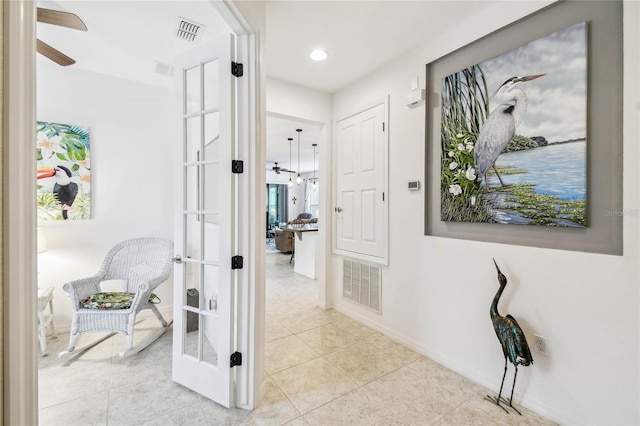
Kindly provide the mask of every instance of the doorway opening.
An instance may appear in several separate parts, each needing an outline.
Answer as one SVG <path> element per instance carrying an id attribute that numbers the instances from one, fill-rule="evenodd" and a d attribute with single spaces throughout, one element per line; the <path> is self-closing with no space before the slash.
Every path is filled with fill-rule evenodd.
<path id="1" fill-rule="evenodd" d="M 62 242 L 69 242 L 69 238 L 75 236 L 80 238 L 79 240 L 70 242 L 64 253 L 58 252 L 57 260 L 52 260 L 52 264 L 61 259 L 64 261 L 75 260 L 77 265 L 87 264 L 86 260 L 91 261 L 99 255 L 95 253 L 103 254 L 106 250 L 100 246 L 101 242 L 95 240 L 104 239 L 104 244 L 110 246 L 113 238 L 121 239 L 123 236 L 117 233 L 122 233 L 133 232 L 138 233 L 145 232 L 149 233 L 154 232 L 170 232 L 173 224 L 170 217 L 166 226 L 156 228 L 156 230 L 150 230 L 149 227 L 145 227 L 144 224 L 154 223 L 162 218 L 168 218 L 164 212 L 166 209 L 159 208 L 155 209 L 145 218 L 141 218 L 138 222 L 137 227 L 131 227 L 127 220 L 132 218 L 131 210 L 127 210 L 127 215 L 111 215 L 105 211 L 105 206 L 110 204 L 104 194 L 101 206 L 102 210 L 100 216 L 94 217 L 94 221 L 76 224 L 76 228 L 81 228 L 83 232 L 68 232 L 73 225 L 69 224 L 64 228 L 58 224 L 52 224 L 49 228 L 52 232 L 49 233 L 49 253 L 46 254 L 50 257 L 54 257 L 56 249 L 62 248 Z M 11 357 L 11 364 L 7 364 L 7 370 L 13 372 L 10 376 L 33 378 L 33 381 L 22 381 L 23 386 L 11 386 L 12 389 L 22 388 L 21 392 L 13 393 L 12 397 L 5 399 L 7 405 L 5 407 L 10 409 L 19 404 L 22 407 L 26 407 L 21 411 L 16 409 L 11 412 L 20 413 L 15 415 L 22 422 L 32 424 L 37 419 L 38 401 L 38 393 L 36 377 L 38 373 L 33 371 L 37 354 L 27 347 L 27 345 L 22 346 L 12 345 L 12 353 L 17 355 Z M 102 158 L 96 160 L 96 172 L 99 168 L 108 173 L 108 167 L 98 166 L 99 163 L 112 165 L 114 158 L 118 158 L 118 155 L 113 155 L 116 148 L 108 148 L 109 145 L 113 145 L 113 141 L 119 139 L 115 137 L 111 138 L 111 143 L 106 143 L 107 138 L 107 128 L 112 129 L 118 126 L 113 126 L 114 122 L 109 122 L 110 126 L 107 126 L 106 114 L 84 110 L 77 110 L 78 117 L 75 119 L 72 118 L 74 123 L 81 122 L 92 124 L 96 126 L 102 125 L 101 129 L 102 140 L 106 142 L 102 145 Z M 124 127 L 120 126 L 121 134 L 127 133 L 127 137 L 121 139 L 126 139 L 130 141 L 141 135 L 140 139 L 155 139 L 155 146 L 159 140 L 166 140 L 166 135 L 172 133 L 171 131 L 161 134 L 156 138 L 146 135 L 129 134 L 129 126 L 132 128 L 138 127 L 141 129 L 145 127 L 141 122 L 139 115 L 148 112 L 143 108 L 135 109 L 126 99 L 119 105 L 113 105 L 112 111 L 117 111 L 119 115 L 124 118 Z M 245 32 L 239 37 L 244 38 L 242 42 L 238 44 L 243 46 L 238 56 L 241 58 L 249 75 L 252 75 L 254 68 L 253 66 L 255 58 L 255 44 L 249 29 L 241 24 L 236 23 L 235 28 L 239 33 L 241 28 Z M 29 330 L 32 322 L 27 320 L 32 317 L 33 310 L 20 308 L 24 314 L 19 317 L 27 317 L 22 320 L 17 320 L 11 321 L 12 327 L 8 330 L 8 334 L 20 336 L 20 340 L 31 344 L 29 337 L 35 330 Z M 16 180 L 29 183 L 35 176 L 33 162 L 34 154 L 26 148 L 24 149 L 25 155 L 19 154 L 18 158 L 13 158 L 12 164 L 17 164 L 26 172 L 16 174 Z M 26 228 L 35 230 L 35 227 L 30 218 L 35 217 L 35 211 L 34 206 L 30 203 L 23 203 L 27 204 L 23 209 L 26 213 L 16 220 L 16 216 L 12 216 L 10 229 L 24 229 Z M 113 173 L 113 167 L 111 173 L 110 178 L 105 177 L 101 178 L 96 174 L 96 180 L 100 180 L 103 189 L 107 189 L 110 179 L 122 172 L 127 168 L 122 167 L 121 161 L 132 158 L 136 156 L 135 147 L 137 144 L 129 144 L 129 149 L 124 149 L 120 152 L 125 154 L 120 155 L 118 162 L 119 169 L 117 173 Z M 158 100 L 166 94 L 158 96 L 149 89 L 139 97 L 147 101 L 145 108 L 152 109 L 159 108 L 163 110 L 172 110 L 175 104 L 165 104 L 149 102 L 149 100 Z M 65 281 L 59 275 L 46 277 L 46 281 L 55 282 L 58 288 L 56 288 L 57 298 L 60 303 L 59 307 L 68 306 L 69 302 L 66 297 L 62 289 L 62 285 Z M 239 400 L 238 405 L 242 405 L 249 406 L 253 404 L 253 389 L 247 390 L 248 386 L 254 386 L 250 383 L 254 377 L 243 377 L 238 381 L 243 380 L 244 395 Z M 109 98 L 113 103 L 119 94 L 124 94 L 124 97 L 131 96 L 132 91 L 126 86 L 134 83 L 126 82 L 121 80 L 117 90 L 110 94 Z M 17 109 L 33 110 L 36 111 L 35 96 L 32 103 L 29 97 L 23 97 L 20 102 L 11 102 L 11 105 L 17 105 Z M 20 246 L 20 253 L 24 253 L 25 249 L 33 253 L 31 259 L 35 256 L 35 247 L 31 238 L 21 238 L 13 240 L 21 241 Z M 66 104 L 62 108 L 59 103 L 57 110 L 53 113 L 57 114 L 57 117 L 52 117 L 50 121 L 61 121 L 65 122 L 68 120 L 62 115 L 69 114 L 69 109 Z M 43 266 L 38 279 L 20 280 L 20 287 L 26 287 L 30 283 L 29 287 L 34 287 L 29 291 L 35 291 L 35 285 L 33 285 L 36 281 L 45 280 L 44 265 L 40 265 Z M 87 96 L 79 101 L 75 102 L 77 109 L 77 105 L 92 106 L 99 103 L 96 99 L 100 98 L 94 93 L 90 93 L 96 96 Z M 23 276 L 28 277 L 31 273 L 35 275 L 35 267 L 29 264 L 24 267 L 13 259 L 11 263 L 18 264 Z M 119 225 L 111 223 L 116 226 L 105 226 L 105 222 L 99 221 L 109 217 L 115 217 L 120 216 L 123 223 Z M 242 149 L 246 152 L 249 151 L 246 139 L 252 140 L 254 144 L 256 136 L 248 131 L 242 133 L 243 142 L 246 147 Z M 251 88 L 247 82 L 239 91 L 241 96 L 249 98 L 251 92 L 252 94 L 257 89 Z M 243 328 L 243 335 L 237 339 L 245 346 L 253 346 L 249 337 L 249 333 Z M 257 112 L 247 108 L 242 114 L 242 120 L 239 120 L 239 126 L 245 126 L 248 122 L 244 116 Z M 92 228 L 95 230 L 95 227 L 101 227 L 101 234 L 99 230 L 95 232 L 99 233 L 95 239 L 91 237 L 92 240 L 90 244 L 87 239 L 87 235 Z M 35 65 L 28 65 L 21 72 L 26 76 L 31 76 L 31 70 L 36 78 Z M 242 293 L 245 297 L 253 299 L 253 295 L 248 294 L 253 290 L 247 289 L 248 278 L 243 285 Z M 138 192 L 139 198 L 129 205 L 141 206 L 145 204 L 145 200 L 141 198 L 144 191 Z M 252 364 L 254 350 L 246 350 L 245 353 L 251 354 L 245 358 L 245 364 Z M 68 78 L 78 77 L 80 70 L 68 69 Z M 17 25 L 18 30 L 12 30 L 11 34 L 13 39 L 20 39 L 23 37 L 13 37 L 14 33 L 19 32 L 19 33 L 28 32 Z M 235 20 L 234 16 L 241 16 L 238 14 L 227 11 L 226 18 L 231 22 Z M 215 7 L 217 12 L 221 12 L 220 8 L 227 8 L 236 7 L 231 4 L 221 4 Z M 163 197 L 168 198 L 170 204 L 172 199 L 170 191 L 162 191 Z M 246 221 L 251 220 L 253 224 L 256 221 L 255 214 L 247 214 Z M 12 74 L 8 74 L 7 78 L 11 87 L 16 78 Z M 56 313 L 59 321 L 64 315 L 63 309 L 56 309 Z M 83 85 L 89 77 L 87 76 L 90 71 L 87 71 L 87 75 L 83 75 L 81 79 L 77 81 Z M 52 355 L 46 358 L 46 361 L 54 361 L 56 351 L 52 349 Z M 74 271 L 75 276 L 73 278 L 84 276 L 85 271 Z M 76 252 L 71 254 L 80 254 L 75 257 L 70 255 L 70 250 L 78 247 L 82 248 Z M 70 93 L 65 93 L 65 96 L 59 96 L 58 100 L 67 98 L 74 99 Z M 144 174 L 137 173 L 130 177 L 133 182 Z M 126 120 L 132 117 L 124 117 L 127 113 L 130 115 L 138 114 L 136 120 Z M 165 175 L 170 177 L 172 167 L 162 167 L 163 170 L 168 171 Z M 171 294 L 172 281 L 163 285 L 169 290 L 168 294 Z M 139 92 L 144 92 L 150 85 L 143 84 Z M 99 73 L 96 73 L 102 81 L 106 81 L 107 77 Z M 51 81 L 56 81 L 59 86 L 65 86 L 54 76 Z M 28 56 L 29 50 L 24 48 L 21 55 Z M 28 27 L 29 23 L 20 21 L 16 18 L 15 22 L 19 22 L 23 25 Z M 30 137 L 11 139 L 15 141 L 20 140 L 30 140 Z M 5 387 L 9 388 L 8 384 L 11 379 L 5 378 Z M 164 188 L 171 188 L 172 184 L 171 179 Z M 21 298 L 28 301 L 34 299 L 33 297 L 23 297 Z M 150 185 L 142 184 L 141 187 L 151 187 L 156 185 Z M 120 203 L 127 205 L 126 200 L 120 199 Z M 254 206 L 257 201 L 251 200 L 249 202 Z M 58 270 L 65 269 L 59 265 L 55 268 Z M 39 115 L 41 111 L 38 109 L 38 119 L 44 118 Z M 31 81 L 29 87 L 37 87 Z M 35 127 L 35 120 L 28 120 L 33 122 L 31 127 Z M 212 28 L 220 28 L 221 26 L 211 25 Z M 171 373 L 169 370 L 166 377 L 170 378 Z M 148 2 L 148 7 L 156 6 Z M 100 117 L 100 122 L 92 117 Z M 153 123 L 150 127 L 154 127 L 159 123 Z M 147 154 L 154 149 L 147 149 Z M 25 256 L 28 264 L 30 258 Z M 89 4 L 83 4 L 82 7 L 87 7 Z M 68 9 L 74 9 L 71 4 Z M 151 163 L 155 162 L 145 157 Z M 80 383 L 81 377 L 76 377 Z M 84 17 L 88 14 L 80 13 Z M 84 85 L 82 92 L 86 92 Z M 130 187 L 126 185 L 120 189 Z M 13 279 L 10 284 L 13 288 Z M 121 194 L 127 192 L 120 190 Z M 63 389 L 67 390 L 67 387 L 62 386 Z M 55 238 L 64 236 L 66 238 Z M 93 251 L 86 248 L 93 248 Z M 249 38 L 253 44 L 249 43 Z M 43 86 L 37 84 L 39 88 Z M 32 163 L 32 167 L 27 165 Z M 51 407 L 55 405 L 55 400 Z M 66 421 L 70 421 L 67 416 Z M 28 130 L 25 134 L 29 135 Z M 109 155 L 113 158 L 108 159 Z M 110 191 L 106 190 L 103 194 Z M 75 4 L 78 2 L 69 2 Z M 24 44 L 28 46 L 29 42 Z M 247 181 L 246 186 L 250 184 Z M 67 321 L 67 327 L 70 321 Z M 33 311 L 36 310 L 34 305 Z M 31 53 L 35 55 L 35 51 Z M 168 166 L 164 162 L 163 165 Z M 92 270 L 88 272 L 96 272 Z M 40 63 L 37 67 L 40 68 Z M 245 104 L 250 104 L 246 101 Z M 144 208 L 139 209 L 144 211 Z M 15 280 L 16 284 L 19 281 Z M 35 18 L 33 22 L 35 25 Z M 63 71 L 56 71 L 60 73 Z M 57 241 L 57 243 L 51 243 Z M 246 375 L 247 373 L 241 373 Z"/>
<path id="2" fill-rule="evenodd" d="M 267 240 L 265 254 L 266 293 L 265 300 L 266 323 L 265 328 L 265 369 L 268 374 L 274 374 L 291 367 L 290 362 L 302 361 L 279 356 L 278 348 L 289 343 L 305 348 L 306 344 L 299 335 L 326 318 L 322 301 L 326 292 L 325 261 L 325 245 L 319 243 L 329 228 L 320 216 L 321 207 L 325 200 L 322 185 L 321 165 L 323 160 L 319 148 L 328 142 L 324 123 L 267 112 L 267 153 L 266 157 L 267 205 Z M 278 166 L 277 172 L 273 167 L 276 162 Z M 314 352 L 306 348 L 310 354 Z"/>

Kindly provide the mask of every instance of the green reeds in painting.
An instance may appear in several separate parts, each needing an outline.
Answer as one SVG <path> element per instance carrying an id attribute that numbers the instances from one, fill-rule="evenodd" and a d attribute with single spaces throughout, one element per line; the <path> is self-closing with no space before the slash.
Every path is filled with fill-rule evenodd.
<path id="1" fill-rule="evenodd" d="M 487 94 L 487 85 L 483 71 L 478 64 L 443 78 L 441 130 L 442 155 L 441 162 L 441 220 L 461 222 L 492 222 L 490 209 L 480 195 L 481 189 L 480 179 L 477 175 L 473 153 L 474 145 L 481 127 L 489 113 L 489 98 Z"/>

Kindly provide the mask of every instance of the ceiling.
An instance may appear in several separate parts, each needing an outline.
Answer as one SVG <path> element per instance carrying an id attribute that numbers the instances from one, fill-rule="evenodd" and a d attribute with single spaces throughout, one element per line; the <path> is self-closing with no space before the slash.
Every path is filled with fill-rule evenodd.
<path id="1" fill-rule="evenodd" d="M 289 118 L 283 118 L 268 114 L 267 119 L 267 167 L 268 171 L 267 180 L 271 182 L 278 181 L 288 181 L 290 177 L 297 177 L 288 173 L 282 173 L 278 175 L 270 169 L 274 166 L 274 162 L 278 162 L 278 166 L 302 173 L 308 173 L 319 168 L 318 146 L 316 149 L 316 158 L 314 167 L 314 148 L 312 144 L 319 144 L 322 125 Z M 298 133 L 295 129 L 301 129 L 300 135 L 300 161 L 298 167 Z M 291 163 L 289 159 L 289 152 L 290 146 L 288 138 L 293 138 L 291 145 Z"/>
<path id="2" fill-rule="evenodd" d="M 455 27 L 461 22 L 494 5 L 497 1 L 480 0 L 454 1 L 419 0 L 407 1 L 398 0 L 376 1 L 368 0 L 346 1 L 303 1 L 269 1 L 267 9 L 267 63 L 269 76 L 328 93 L 334 93 L 430 39 Z M 321 48 L 329 53 L 325 62 L 317 62 L 310 59 L 309 54 L 314 48 Z"/>
<path id="3" fill-rule="evenodd" d="M 385 1 L 327 1 L 299 0 L 295 1 L 266 1 L 267 38 L 265 60 L 268 76 L 327 93 L 334 93 L 434 36 L 491 7 L 498 2 L 489 0 L 447 1 L 420 0 L 412 1 L 389 0 Z M 37 6 L 75 13 L 86 23 L 88 31 L 84 32 L 42 24 L 37 25 L 37 37 L 78 61 L 71 67 L 173 89 L 173 77 L 156 72 L 157 62 L 171 64 L 177 55 L 196 46 L 175 36 L 179 16 L 204 25 L 200 44 L 230 31 L 208 0 L 182 1 L 154 0 L 103 1 L 99 0 L 40 0 Z M 296 128 L 302 128 L 300 172 L 313 171 L 313 144 L 318 142 L 320 130 L 317 125 L 270 116 L 267 121 L 267 160 L 297 171 L 297 141 Z M 315 62 L 307 56 L 311 50 L 320 46 L 330 55 L 325 62 Z M 294 138 L 294 164 L 289 164 L 288 136 Z M 37 61 L 47 61 L 39 55 Z"/>

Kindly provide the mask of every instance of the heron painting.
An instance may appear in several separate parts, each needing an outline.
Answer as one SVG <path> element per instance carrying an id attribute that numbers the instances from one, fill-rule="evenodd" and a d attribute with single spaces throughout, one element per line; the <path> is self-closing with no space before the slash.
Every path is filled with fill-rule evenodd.
<path id="1" fill-rule="evenodd" d="M 90 170 L 89 129 L 80 126 L 38 121 L 37 126 L 37 204 L 38 220 L 74 220 L 89 219 L 91 203 L 90 195 L 91 177 Z"/>
<path id="2" fill-rule="evenodd" d="M 509 411 L 500 404 L 502 402 L 506 403 L 519 414 L 521 414 L 512 404 L 513 394 L 519 365 L 528 366 L 533 364 L 533 359 L 523 331 L 514 317 L 510 315 L 501 316 L 498 311 L 498 303 L 507 284 L 507 278 L 500 270 L 494 258 L 494 263 L 497 271 L 499 288 L 495 295 L 490 307 L 490 316 L 496 334 L 501 346 L 505 362 L 503 377 L 498 395 L 494 397 L 487 395 L 486 399 L 496 404 L 508 412 Z M 514 377 L 512 386 L 511 395 L 508 401 L 501 397 L 509 360 L 514 365 L 515 369 Z"/>
<path id="3" fill-rule="evenodd" d="M 444 77 L 442 81 L 441 138 L 441 221 L 480 222 L 568 227 L 586 227 L 586 162 L 587 24 L 582 22 Z"/>

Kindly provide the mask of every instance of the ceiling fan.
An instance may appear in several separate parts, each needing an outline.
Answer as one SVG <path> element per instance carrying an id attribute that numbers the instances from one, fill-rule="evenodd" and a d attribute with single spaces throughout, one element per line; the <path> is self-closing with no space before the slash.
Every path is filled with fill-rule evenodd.
<path id="1" fill-rule="evenodd" d="M 296 173 L 295 171 L 292 171 L 285 168 L 279 167 L 277 162 L 274 162 L 274 166 L 270 169 L 266 169 L 269 171 L 273 171 L 277 174 L 280 174 L 281 172 Z"/>
<path id="2" fill-rule="evenodd" d="M 87 28 L 83 21 L 76 15 L 72 13 L 48 9 L 37 7 L 37 21 L 43 23 L 69 28 L 83 31 L 87 31 Z M 37 52 L 51 60 L 62 66 L 66 66 L 74 64 L 75 60 L 64 54 L 58 50 L 39 39 L 37 41 Z"/>

